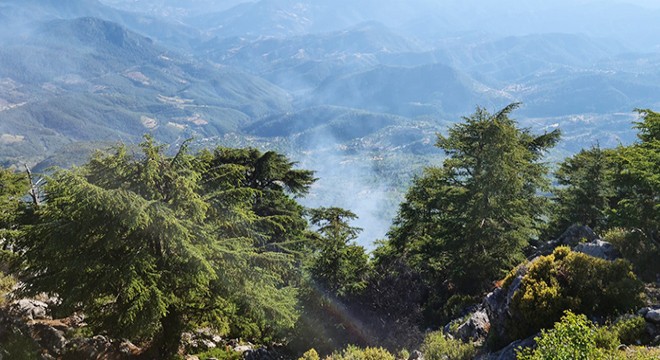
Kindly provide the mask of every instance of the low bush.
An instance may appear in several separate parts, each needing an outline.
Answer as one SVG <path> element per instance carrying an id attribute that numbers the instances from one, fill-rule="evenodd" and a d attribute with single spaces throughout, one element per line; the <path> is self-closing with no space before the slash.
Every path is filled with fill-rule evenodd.
<path id="1" fill-rule="evenodd" d="M 611 326 L 598 328 L 584 315 L 577 315 L 567 310 L 559 323 L 554 324 L 553 329 L 543 330 L 540 336 L 536 337 L 536 348 L 517 349 L 517 360 L 642 360 L 660 359 L 660 349 L 631 346 L 620 349 L 619 343 L 628 337 L 627 341 L 634 341 L 633 337 L 637 334 L 640 328 L 640 317 L 634 317 L 622 320 Z"/>
<path id="2" fill-rule="evenodd" d="M 603 237 L 605 241 L 610 242 L 622 255 L 626 259 L 632 263 L 636 274 L 645 281 L 655 281 L 658 274 L 660 274 L 660 261 L 656 261 L 660 256 L 660 248 L 646 237 L 640 230 L 631 230 L 619 228 L 615 228 L 605 233 Z"/>
<path id="3" fill-rule="evenodd" d="M 551 327 L 562 315 L 565 310 L 570 310 L 588 315 L 608 317 L 632 310 L 641 305 L 643 285 L 634 275 L 631 264 L 625 260 L 608 261 L 572 251 L 566 247 L 559 247 L 551 255 L 539 257 L 527 266 L 528 270 L 522 279 L 520 287 L 513 295 L 510 309 L 513 319 L 509 331 L 513 339 L 527 337 L 541 329 Z"/>
<path id="4" fill-rule="evenodd" d="M 577 315 L 569 311 L 567 311 L 560 321 L 554 325 L 554 328 L 550 330 L 543 330 L 540 336 L 535 338 L 537 344 L 535 349 L 527 348 L 518 351 L 517 358 L 519 360 L 591 360 L 603 358 L 604 354 L 602 350 L 597 347 L 596 338 L 596 327 L 583 315 Z"/>
<path id="5" fill-rule="evenodd" d="M 473 344 L 469 343 L 465 343 L 460 340 L 448 338 L 440 331 L 430 333 L 426 336 L 421 348 L 424 358 L 430 360 L 464 360 L 473 359 L 477 352 L 477 347 Z"/>
<path id="6" fill-rule="evenodd" d="M 201 360 L 205 360 L 213 358 L 220 360 L 238 360 L 243 358 L 241 353 L 233 351 L 234 350 L 219 347 L 218 348 L 214 348 L 202 353 L 196 354 L 197 357 Z"/>
<path id="7" fill-rule="evenodd" d="M 316 351 L 315 349 L 310 349 L 301 356 L 298 360 L 320 360 L 320 356 L 319 355 Z"/>
<path id="8" fill-rule="evenodd" d="M 395 360 L 395 356 L 383 348 L 368 347 L 363 349 L 355 346 L 349 346 L 341 352 L 334 353 L 325 360 Z"/>
<path id="9" fill-rule="evenodd" d="M 7 299 L 7 297 L 12 290 L 16 283 L 16 279 L 13 276 L 5 274 L 0 270 L 0 306 L 4 305 Z"/>
<path id="10" fill-rule="evenodd" d="M 617 322 L 611 327 L 613 332 L 615 333 L 620 343 L 628 345 L 645 344 L 651 341 L 651 339 L 646 327 L 646 322 L 642 316 L 635 316 L 631 317 L 625 318 Z"/>

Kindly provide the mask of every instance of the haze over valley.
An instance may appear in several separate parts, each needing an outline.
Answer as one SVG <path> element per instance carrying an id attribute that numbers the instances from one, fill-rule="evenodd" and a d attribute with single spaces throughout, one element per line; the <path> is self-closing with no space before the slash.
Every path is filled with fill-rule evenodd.
<path id="1" fill-rule="evenodd" d="M 307 169 L 315 170 L 319 180 L 302 204 L 338 206 L 352 210 L 361 218 L 354 224 L 363 228 L 362 245 L 385 235 L 404 190 L 424 166 L 441 163 L 443 153 L 435 147 L 436 135 L 480 106 L 492 112 L 516 101 L 523 104 L 512 116 L 537 133 L 561 128 L 562 140 L 549 157 L 556 160 L 596 143 L 605 148 L 634 141 L 635 108 L 660 109 L 660 5 L 653 1 L 457 1 L 388 1 L 264 0 L 257 1 L 165 0 L 6 0 L 0 3 L 0 160 L 5 167 L 27 164 L 39 172 L 53 165 L 69 166 L 83 162 L 93 149 L 121 142 L 138 143 L 147 132 L 176 149 L 185 139 L 193 138 L 192 147 L 250 146 L 281 151 Z"/>

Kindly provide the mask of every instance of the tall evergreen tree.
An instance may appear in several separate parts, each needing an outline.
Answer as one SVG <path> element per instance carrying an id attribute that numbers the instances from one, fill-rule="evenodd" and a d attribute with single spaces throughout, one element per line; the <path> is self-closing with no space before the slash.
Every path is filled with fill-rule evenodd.
<path id="1" fill-rule="evenodd" d="M 604 230 L 608 225 L 608 216 L 610 212 L 612 200 L 615 194 L 613 179 L 613 160 L 614 152 L 610 150 L 603 150 L 598 145 L 587 150 L 583 150 L 562 162 L 555 173 L 556 180 L 560 186 L 553 191 L 555 194 L 554 201 L 556 205 L 550 226 L 550 236 L 557 236 L 572 224 L 586 225 L 596 230 Z"/>
<path id="2" fill-rule="evenodd" d="M 241 193 L 251 192 L 250 196 L 244 199 L 250 206 L 251 211 L 256 215 L 254 228 L 258 228 L 260 236 L 260 245 L 264 250 L 295 251 L 304 246 L 307 223 L 303 218 L 303 208 L 293 198 L 305 195 L 316 180 L 313 171 L 294 168 L 296 163 L 288 160 L 284 155 L 271 151 L 263 153 L 256 149 L 235 149 L 219 147 L 211 151 L 202 151 L 199 156 L 205 170 L 202 175 L 205 186 L 239 189 Z"/>
<path id="3" fill-rule="evenodd" d="M 287 280 L 293 265 L 293 258 L 287 254 L 257 251 L 253 225 L 257 218 L 248 201 L 255 193 L 229 187 L 213 187 L 204 181 L 205 162 L 187 152 L 184 145 L 174 157 L 165 156 L 163 147 L 148 138 L 142 143 L 140 155 L 130 155 L 127 147 L 119 146 L 113 154 L 97 154 L 87 165 L 72 171 L 59 171 L 50 178 L 46 187 L 46 203 L 38 212 L 38 222 L 27 230 L 28 235 L 21 245 L 25 252 L 22 276 L 25 280 L 24 292 L 30 294 L 47 293 L 59 296 L 62 311 L 82 310 L 88 316 L 90 324 L 113 335 L 135 339 L 154 338 L 154 356 L 167 359 L 177 351 L 181 332 L 195 325 L 207 324 L 226 334 L 253 336 L 276 335 L 276 331 L 293 326 L 296 318 L 294 289 Z"/>
<path id="4" fill-rule="evenodd" d="M 415 180 L 402 205 L 386 245 L 379 253 L 378 263 L 393 262 L 393 258 L 403 258 L 423 276 L 427 285 L 442 302 L 451 294 L 477 294 L 489 287 L 490 283 L 523 259 L 523 249 L 538 233 L 546 207 L 546 199 L 538 193 L 549 186 L 546 176 L 547 168 L 542 159 L 544 152 L 557 142 L 560 134 L 558 130 L 538 136 L 531 134 L 529 130 L 519 128 L 509 115 L 519 104 L 511 104 L 493 115 L 481 108 L 449 129 L 448 136 L 439 136 L 437 144 L 448 156 L 441 168 L 428 168 L 421 177 Z"/>
<path id="5" fill-rule="evenodd" d="M 20 218 L 26 203 L 22 200 L 28 193 L 29 182 L 27 178 L 24 174 L 16 173 L 8 169 L 0 169 L 0 250 L 7 250 L 11 248 L 21 232 L 19 228 Z"/>
<path id="6" fill-rule="evenodd" d="M 310 270 L 313 281 L 325 291 L 333 296 L 341 297 L 357 293 L 364 288 L 368 267 L 368 258 L 363 247 L 352 243 L 357 237 L 361 229 L 356 227 L 350 226 L 349 221 L 357 217 L 353 212 L 340 208 L 332 207 L 314 209 L 310 210 L 310 221 L 312 225 L 318 226 L 318 232 L 321 236 L 321 243 Z"/>
<path id="7" fill-rule="evenodd" d="M 660 113 L 649 110 L 638 110 L 642 120 L 636 124 L 639 141 L 635 144 L 617 149 L 615 161 L 616 208 L 612 217 L 614 225 L 641 231 L 652 241 L 660 246 Z"/>
<path id="8" fill-rule="evenodd" d="M 363 332 L 367 329 L 360 327 L 356 310 L 359 306 L 358 298 L 365 287 L 370 268 L 367 255 L 364 248 L 354 243 L 361 229 L 350 225 L 350 221 L 357 217 L 353 212 L 340 208 L 330 207 L 309 210 L 310 223 L 316 227 L 316 245 L 306 267 L 306 281 L 301 288 L 301 316 L 296 327 L 297 339 L 290 345 L 301 350 L 305 350 L 312 346 L 323 353 L 327 353 L 350 344 L 366 345 L 365 340 L 368 336 Z"/>

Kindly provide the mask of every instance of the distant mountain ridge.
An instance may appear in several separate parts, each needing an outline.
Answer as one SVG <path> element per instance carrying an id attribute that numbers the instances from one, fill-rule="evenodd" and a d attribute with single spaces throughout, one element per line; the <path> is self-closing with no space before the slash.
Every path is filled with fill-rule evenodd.
<path id="1" fill-rule="evenodd" d="M 7 144 L 0 141 L 0 153 L 4 155 L 17 154 L 30 158 L 46 151 L 51 152 L 71 141 L 120 139 L 133 141 L 146 132 L 152 132 L 164 139 L 212 136 L 235 130 L 242 124 L 275 111 L 288 111 L 291 107 L 289 94 L 262 79 L 230 68 L 222 68 L 185 58 L 155 44 L 149 39 L 126 29 L 115 23 L 95 18 L 79 18 L 71 20 L 54 20 L 39 24 L 33 35 L 23 41 L 0 48 L 0 77 L 5 85 L 0 88 L 0 97 L 6 104 L 1 110 L 0 134 L 20 136 L 22 140 Z"/>
<path id="2" fill-rule="evenodd" d="M 193 147 L 224 146 L 252 146 L 283 151 L 319 172 L 320 188 L 329 189 L 340 183 L 351 194 L 335 193 L 338 203 L 359 194 L 374 194 L 359 189 L 381 188 L 394 203 L 410 177 L 443 155 L 433 147 L 435 135 L 480 105 L 494 111 L 511 102 L 524 102 L 515 115 L 523 125 L 539 131 L 562 128 L 565 138 L 551 156 L 568 155 L 586 144 L 598 142 L 603 148 L 635 140 L 629 124 L 634 119 L 633 108 L 660 108 L 660 62 L 658 12 L 660 7 L 640 7 L 626 0 L 593 3 L 588 0 L 505 0 L 497 3 L 472 0 L 349 1 L 305 0 L 189 0 L 75 0 L 69 1 L 7 0 L 0 3 L 0 161 L 4 164 L 35 164 L 47 158 L 37 169 L 54 164 L 71 165 L 97 147 L 120 141 L 135 143 L 146 132 L 174 147 L 186 138 L 194 138 Z M 353 209 L 360 204 L 336 204 Z M 377 206 L 382 221 L 382 209 L 396 206 Z"/>

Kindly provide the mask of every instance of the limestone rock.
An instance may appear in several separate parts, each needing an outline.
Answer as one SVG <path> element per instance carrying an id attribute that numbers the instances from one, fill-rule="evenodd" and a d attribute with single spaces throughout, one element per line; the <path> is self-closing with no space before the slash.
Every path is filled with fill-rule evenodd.
<path id="1" fill-rule="evenodd" d="M 646 321 L 655 324 L 660 324 L 660 309 L 650 309 L 645 313 L 644 317 Z"/>
<path id="2" fill-rule="evenodd" d="M 483 306 L 490 321 L 490 331 L 496 339 L 506 339 L 508 336 L 507 329 L 512 319 L 510 311 L 510 305 L 514 294 L 521 286 L 523 277 L 527 274 L 528 270 L 527 265 L 523 265 L 517 269 L 513 279 L 507 288 L 498 288 L 487 295 L 483 302 Z"/>
<path id="3" fill-rule="evenodd" d="M 581 243 L 590 242 L 599 239 L 599 238 L 591 228 L 587 226 L 572 225 L 557 239 L 558 245 L 566 245 L 572 247 L 574 247 Z"/>
<path id="4" fill-rule="evenodd" d="M 499 351 L 495 353 L 484 354 L 476 359 L 481 360 L 514 360 L 517 358 L 516 351 L 519 347 L 523 348 L 532 347 L 536 345 L 534 338 L 536 335 L 523 339 L 514 341 Z"/>
<path id="5" fill-rule="evenodd" d="M 37 323 L 37 324 L 32 325 L 32 331 L 33 337 L 39 344 L 42 348 L 47 350 L 51 354 L 60 355 L 67 344 L 67 340 L 64 336 L 63 332 L 49 325 Z"/>
<path id="6" fill-rule="evenodd" d="M 612 261 L 620 257 L 620 255 L 613 245 L 607 242 L 597 239 L 587 243 L 581 243 L 577 245 L 574 249 L 574 251 L 579 252 L 595 257 L 607 260 Z"/>
<path id="7" fill-rule="evenodd" d="M 490 328 L 490 321 L 485 310 L 481 309 L 469 315 L 463 323 L 459 325 L 453 336 L 460 339 L 465 342 L 471 341 L 482 342 L 486 339 Z"/>
<path id="8" fill-rule="evenodd" d="M 233 351 L 241 353 L 245 353 L 244 352 L 253 350 L 253 347 L 250 345 L 238 345 L 233 348 Z"/>
<path id="9" fill-rule="evenodd" d="M 48 305 L 44 302 L 36 300 L 30 299 L 23 299 L 12 302 L 10 306 L 10 315 L 22 318 L 26 320 L 30 320 L 51 319 L 48 315 Z"/>

